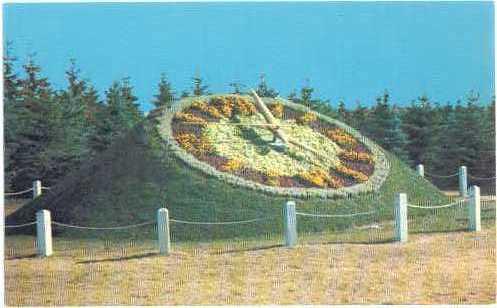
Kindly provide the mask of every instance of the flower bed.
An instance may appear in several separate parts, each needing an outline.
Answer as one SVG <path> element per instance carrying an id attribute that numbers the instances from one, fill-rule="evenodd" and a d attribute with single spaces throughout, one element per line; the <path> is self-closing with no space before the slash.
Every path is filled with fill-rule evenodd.
<path id="1" fill-rule="evenodd" d="M 324 197 L 362 192 L 378 189 L 388 174 L 389 166 L 381 149 L 354 130 L 342 123 L 314 112 L 309 112 L 307 108 L 281 99 L 264 99 L 284 133 L 304 148 L 291 144 L 279 148 L 273 143 L 274 135 L 265 125 L 265 119 L 257 111 L 251 97 L 234 95 L 219 95 L 183 99 L 172 110 L 161 117 L 159 130 L 179 158 L 191 166 L 230 183 L 276 194 L 303 197 L 314 195 Z"/>

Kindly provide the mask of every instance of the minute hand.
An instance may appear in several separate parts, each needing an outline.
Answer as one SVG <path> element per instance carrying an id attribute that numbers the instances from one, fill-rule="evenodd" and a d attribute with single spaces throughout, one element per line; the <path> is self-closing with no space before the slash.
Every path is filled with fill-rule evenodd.
<path id="1" fill-rule="evenodd" d="M 314 149 L 306 145 L 289 138 L 288 138 L 278 126 L 274 117 L 266 105 L 254 90 L 251 90 L 252 94 L 255 98 L 256 107 L 261 113 L 269 124 L 274 126 L 274 128 L 270 128 L 284 143 L 288 144 L 290 143 L 294 145 L 310 152 L 321 158 L 326 158 Z"/>
<path id="2" fill-rule="evenodd" d="M 289 142 L 288 138 L 279 128 L 274 117 L 267 106 L 265 104 L 254 90 L 250 90 L 255 99 L 255 103 L 257 108 L 259 111 L 264 117 L 267 123 L 274 126 L 273 128 L 270 128 L 277 137 L 281 139 L 284 143 L 288 144 Z"/>

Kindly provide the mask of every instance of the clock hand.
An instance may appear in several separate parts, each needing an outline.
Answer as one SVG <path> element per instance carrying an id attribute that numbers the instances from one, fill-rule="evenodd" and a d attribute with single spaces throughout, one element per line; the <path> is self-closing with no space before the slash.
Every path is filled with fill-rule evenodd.
<path id="1" fill-rule="evenodd" d="M 250 90 L 255 99 L 256 107 L 261 113 L 264 117 L 268 124 L 274 125 L 274 128 L 269 127 L 277 137 L 281 139 L 284 143 L 288 144 L 290 143 L 296 146 L 304 149 L 310 152 L 323 159 L 327 159 L 327 158 L 314 149 L 306 145 L 289 138 L 283 132 L 278 126 L 274 117 L 267 106 L 253 89 Z"/>
<path id="2" fill-rule="evenodd" d="M 274 117 L 267 106 L 265 104 L 260 98 L 256 92 L 252 89 L 251 88 L 251 92 L 255 99 L 255 104 L 260 113 L 262 114 L 267 123 L 274 126 L 273 128 L 270 127 L 271 131 L 280 139 L 286 144 L 289 142 L 287 137 L 279 128 Z"/>

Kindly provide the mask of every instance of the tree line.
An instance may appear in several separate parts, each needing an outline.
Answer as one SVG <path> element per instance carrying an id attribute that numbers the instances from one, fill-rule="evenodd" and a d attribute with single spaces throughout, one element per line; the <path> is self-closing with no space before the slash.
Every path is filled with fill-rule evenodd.
<path id="1" fill-rule="evenodd" d="M 6 191 L 16 191 L 30 186 L 33 180 L 42 178 L 46 185 L 53 185 L 71 170 L 79 167 L 81 163 L 96 156 L 107 148 L 111 143 L 145 118 L 140 108 L 129 77 L 113 82 L 101 99 L 90 81 L 81 78 L 81 71 L 72 59 L 65 73 L 67 85 L 64 89 L 54 89 L 49 80 L 43 76 L 41 67 L 30 57 L 19 72 L 14 69 L 16 58 L 10 55 L 8 47 L 4 59 L 5 181 Z M 459 165 L 466 165 L 475 177 L 493 177 L 495 168 L 495 98 L 488 102 L 481 102 L 477 94 L 470 92 L 464 101 L 442 105 L 432 101 L 426 96 L 422 96 L 405 106 L 392 103 L 387 91 L 378 96 L 370 108 L 359 103 L 352 109 L 347 109 L 343 101 L 336 103 L 314 97 L 312 87 L 305 85 L 298 92 L 294 91 L 287 96 L 289 100 L 340 120 L 357 129 L 412 166 L 422 162 L 428 172 L 444 175 L 455 173 Z M 200 76 L 193 77 L 191 89 L 176 92 L 166 75 L 162 75 L 159 80 L 157 92 L 151 102 L 157 107 L 169 106 L 179 98 L 209 94 L 209 88 Z M 263 74 L 255 88 L 260 96 L 279 97 L 278 91 L 270 87 Z M 232 93 L 242 94 L 246 92 L 245 85 L 238 82 L 229 83 Z M 454 184 L 453 180 L 436 180 L 441 186 Z"/>

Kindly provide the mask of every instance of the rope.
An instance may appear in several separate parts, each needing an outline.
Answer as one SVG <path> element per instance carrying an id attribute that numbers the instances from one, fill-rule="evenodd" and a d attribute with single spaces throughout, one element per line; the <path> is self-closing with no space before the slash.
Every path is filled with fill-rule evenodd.
<path id="1" fill-rule="evenodd" d="M 257 218 L 259 219 L 255 219 L 240 221 L 220 222 L 204 222 L 186 221 L 182 220 L 170 219 L 171 222 L 173 222 L 185 224 L 189 224 L 208 225 L 221 225 L 236 224 L 240 224 L 253 222 L 266 220 L 270 218 Z"/>
<path id="2" fill-rule="evenodd" d="M 447 204 L 443 205 L 435 206 L 423 206 L 408 204 L 407 206 L 412 208 L 429 209 L 443 208 L 450 207 L 457 204 L 469 200 L 466 198 L 464 199 L 458 200 L 452 203 Z"/>
<path id="3" fill-rule="evenodd" d="M 258 123 L 230 123 L 210 122 L 183 122 L 180 124 L 197 125 L 217 125 L 238 126 L 251 126 L 272 127 L 296 127 L 295 125 L 281 124 L 282 125 L 278 124 Z"/>
<path id="4" fill-rule="evenodd" d="M 497 178 L 495 177 L 491 177 L 485 178 L 481 177 L 477 177 L 469 175 L 467 175 L 471 178 L 477 180 L 494 180 Z"/>
<path id="5" fill-rule="evenodd" d="M 15 192 L 5 193 L 5 197 L 6 196 L 20 195 L 28 192 L 29 192 L 33 190 L 33 188 L 29 188 L 29 189 L 23 191 Z"/>
<path id="6" fill-rule="evenodd" d="M 337 214 L 333 215 L 323 214 L 312 214 L 308 213 L 296 212 L 297 215 L 315 217 L 331 218 L 334 217 L 350 217 L 362 215 L 368 215 L 376 212 L 374 211 L 370 211 L 368 212 L 364 212 L 349 214 Z"/>
<path id="7" fill-rule="evenodd" d="M 49 190 L 52 188 L 50 187 L 41 187 L 42 189 Z"/>
<path id="8" fill-rule="evenodd" d="M 14 225 L 6 225 L 3 227 L 8 228 L 18 228 L 32 225 L 36 224 L 36 221 L 32 221 L 34 222 L 24 223 L 26 224 Z"/>
<path id="9" fill-rule="evenodd" d="M 425 172 L 424 173 L 424 174 L 429 176 L 441 178 L 448 178 L 453 177 L 458 175 L 460 173 L 457 173 L 449 175 L 438 175 Z"/>
<path id="10" fill-rule="evenodd" d="M 93 227 L 79 226 L 61 223 L 60 222 L 52 221 L 52 224 L 57 225 L 63 227 L 74 228 L 79 229 L 100 230 L 109 230 L 126 229 L 143 226 L 146 225 L 155 224 L 155 221 L 150 221 L 138 224 L 122 226 L 112 227 Z"/>

